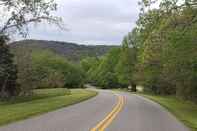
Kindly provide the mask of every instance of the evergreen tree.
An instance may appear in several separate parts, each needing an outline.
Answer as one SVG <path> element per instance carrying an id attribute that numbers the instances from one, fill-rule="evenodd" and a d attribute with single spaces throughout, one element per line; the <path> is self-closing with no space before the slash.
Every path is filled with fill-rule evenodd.
<path id="1" fill-rule="evenodd" d="M 3 98 L 7 98 L 11 96 L 16 95 L 17 91 L 16 85 L 17 73 L 16 65 L 14 65 L 13 60 L 13 56 L 10 52 L 7 44 L 6 43 L 7 37 L 3 36 L 1 36 L 0 39 L 0 97 Z"/>

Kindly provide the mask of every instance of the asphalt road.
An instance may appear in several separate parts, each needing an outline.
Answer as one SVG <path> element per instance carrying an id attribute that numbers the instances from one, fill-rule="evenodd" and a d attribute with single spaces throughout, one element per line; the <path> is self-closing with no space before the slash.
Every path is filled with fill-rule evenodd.
<path id="1" fill-rule="evenodd" d="M 139 96 L 126 93 L 117 93 L 121 96 L 125 98 L 122 102 L 120 101 L 118 107 L 117 104 L 119 100 L 117 96 L 111 91 L 106 91 L 100 90 L 99 95 L 91 99 L 81 103 L 72 106 L 47 113 L 43 115 L 34 117 L 30 119 L 25 120 L 1 127 L 0 131 L 90 131 L 107 116 L 117 105 L 118 109 L 114 111 L 116 115 L 115 117 L 111 117 L 108 119 L 113 119 L 106 128 L 105 131 L 188 131 L 188 129 L 173 116 L 161 106 L 151 101 Z"/>

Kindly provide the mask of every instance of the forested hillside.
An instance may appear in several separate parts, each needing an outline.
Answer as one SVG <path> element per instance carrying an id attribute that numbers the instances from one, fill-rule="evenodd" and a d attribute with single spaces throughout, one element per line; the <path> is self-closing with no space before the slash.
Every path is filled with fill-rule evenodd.
<path id="1" fill-rule="evenodd" d="M 10 46 L 13 48 L 21 48 L 19 47 L 27 48 L 31 47 L 33 49 L 46 49 L 50 50 L 55 53 L 61 55 L 65 57 L 69 60 L 74 61 L 79 61 L 83 58 L 88 57 L 99 57 L 103 55 L 111 49 L 112 48 L 117 46 L 94 45 L 96 46 L 89 45 L 91 46 L 85 45 L 81 45 L 73 43 L 65 42 L 52 41 L 40 40 L 22 40 L 24 41 L 19 41 L 11 43 Z"/>
<path id="2" fill-rule="evenodd" d="M 31 95 L 34 89 L 41 88 L 76 88 L 83 87 L 83 84 L 85 84 L 85 73 L 79 64 L 80 60 L 87 57 L 94 57 L 98 58 L 102 56 L 112 48 L 118 48 L 115 46 L 88 46 L 65 42 L 50 41 L 38 40 L 23 40 L 25 41 L 20 41 L 9 44 L 10 50 L 14 57 L 13 61 L 16 66 L 16 75 L 17 89 L 18 95 Z"/>

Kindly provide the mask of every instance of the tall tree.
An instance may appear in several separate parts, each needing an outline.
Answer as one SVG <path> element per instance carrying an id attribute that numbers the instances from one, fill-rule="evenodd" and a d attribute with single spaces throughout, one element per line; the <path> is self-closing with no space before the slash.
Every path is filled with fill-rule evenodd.
<path id="1" fill-rule="evenodd" d="M 136 83 L 134 79 L 135 70 L 136 60 L 136 51 L 133 45 L 132 44 L 132 40 L 130 36 L 130 33 L 127 37 L 126 35 L 124 39 L 123 39 L 121 52 L 120 54 L 120 58 L 118 63 L 116 67 L 116 72 L 118 79 L 118 80 L 122 85 L 131 86 L 132 86 L 132 91 L 136 91 Z"/>
<path id="2" fill-rule="evenodd" d="M 0 0 L 1 19 L 0 20 L 1 21 L 0 26 L 0 54 L 1 52 L 0 59 L 1 81 L 0 88 L 1 90 L 0 97 L 8 97 L 16 94 L 16 75 L 17 71 L 12 59 L 12 55 L 10 53 L 9 48 L 6 44 L 9 37 L 14 34 L 18 33 L 18 34 L 23 36 L 24 37 L 27 35 L 28 31 L 28 24 L 33 23 L 38 23 L 43 21 L 44 20 L 49 21 L 47 22 L 59 25 L 60 21 L 62 20 L 52 15 L 51 14 L 52 11 L 56 11 L 57 9 L 57 4 L 53 1 L 55 0 Z"/>
<path id="3" fill-rule="evenodd" d="M 32 51 L 31 47 L 23 48 L 25 47 L 18 47 L 20 48 L 13 49 L 11 50 L 14 55 L 14 61 L 17 66 L 17 83 L 19 87 L 18 87 L 20 90 L 20 95 L 26 95 L 24 96 L 31 95 L 33 93 L 33 89 L 35 89 L 36 85 L 36 79 L 34 74 L 35 72 L 33 67 L 34 67 L 32 59 Z"/>
<path id="4" fill-rule="evenodd" d="M 17 94 L 16 81 L 17 76 L 16 75 L 17 71 L 16 69 L 16 65 L 13 64 L 13 55 L 9 52 L 8 45 L 4 44 L 7 42 L 5 41 L 7 38 L 0 37 L 0 98 L 5 98 L 10 96 L 15 95 Z"/>
<path id="5" fill-rule="evenodd" d="M 156 93 L 161 94 L 172 94 L 176 93 L 180 97 L 193 100 L 196 100 L 196 85 L 194 81 L 196 78 L 195 72 L 196 58 L 197 57 L 195 52 L 196 48 L 196 36 L 197 12 L 197 4 L 195 0 L 171 0 L 151 1 L 143 0 L 141 4 L 142 6 L 142 10 L 140 16 L 140 18 L 137 23 L 137 30 L 138 34 L 137 36 L 140 44 L 139 55 L 139 64 L 143 73 L 141 76 L 144 77 L 144 84 Z M 156 9 L 151 8 L 157 1 L 160 6 Z"/>
<path id="6" fill-rule="evenodd" d="M 56 24 L 59 26 L 61 26 L 60 21 L 62 20 L 58 17 L 54 17 L 56 16 L 51 15 L 52 12 L 57 10 L 57 5 L 54 0 L 0 0 L 0 9 L 4 11 L 0 14 L 3 16 L 1 20 L 0 29 L 0 35 L 12 35 L 13 33 L 16 34 L 16 32 L 23 36 L 26 36 L 28 32 L 28 24 L 33 23 L 39 23 L 45 20 L 50 23 L 55 24 Z"/>
<path id="7" fill-rule="evenodd" d="M 106 55 L 99 59 L 92 59 L 92 65 L 88 71 L 87 75 L 91 77 L 88 78 L 91 80 L 88 80 L 94 84 L 94 85 L 99 86 L 103 88 L 113 88 L 120 87 L 120 83 L 119 85 L 118 81 L 115 68 L 119 60 L 120 54 L 120 49 L 118 48 L 114 48 L 110 50 Z"/>

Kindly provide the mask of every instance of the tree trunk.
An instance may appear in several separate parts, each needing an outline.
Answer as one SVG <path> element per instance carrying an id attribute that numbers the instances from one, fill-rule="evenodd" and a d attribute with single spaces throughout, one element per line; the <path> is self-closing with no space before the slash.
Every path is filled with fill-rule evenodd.
<path id="1" fill-rule="evenodd" d="M 8 78 L 10 76 L 6 76 L 5 80 L 2 86 L 2 88 L 0 93 L 0 97 L 3 98 L 7 98 L 8 96 L 8 92 L 7 94 L 6 89 Z"/>
<path id="2" fill-rule="evenodd" d="M 137 85 L 133 83 L 132 84 L 131 83 L 132 87 L 131 91 L 133 92 L 137 92 Z"/>

